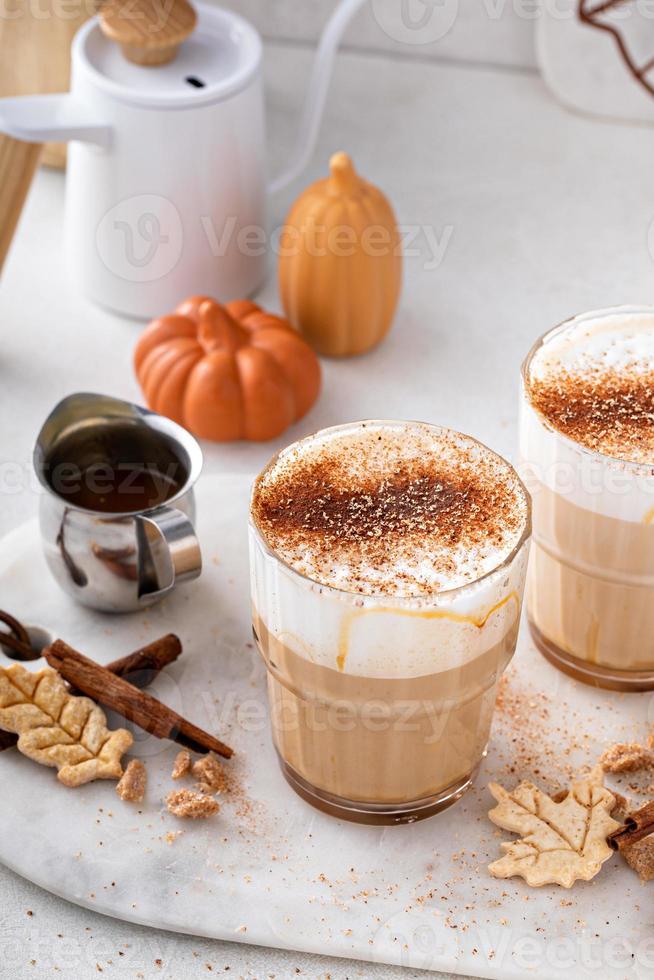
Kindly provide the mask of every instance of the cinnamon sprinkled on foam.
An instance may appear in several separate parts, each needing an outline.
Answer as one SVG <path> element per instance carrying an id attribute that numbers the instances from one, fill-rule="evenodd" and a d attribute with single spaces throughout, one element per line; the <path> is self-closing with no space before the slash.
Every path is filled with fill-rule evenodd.
<path id="1" fill-rule="evenodd" d="M 622 308 L 586 314 L 573 318 L 551 332 L 535 350 L 528 367 L 527 386 L 531 403 L 550 426 L 579 444 L 595 452 L 625 462 L 654 464 L 654 307 L 648 308 Z"/>
<path id="2" fill-rule="evenodd" d="M 524 490 L 509 464 L 475 441 L 448 430 L 403 423 L 384 426 L 363 423 L 345 430 L 328 430 L 288 448 L 256 484 L 253 500 L 253 518 L 271 547 L 291 566 L 322 584 L 367 594 L 424 595 L 468 583 L 500 565 L 516 546 L 524 530 L 528 511 Z"/>
<path id="3" fill-rule="evenodd" d="M 584 375 L 561 369 L 558 373 L 530 382 L 531 402 L 553 427 L 576 442 L 596 452 L 626 461 L 654 463 L 654 370 L 646 372 L 635 370 L 609 371 L 589 368 Z"/>

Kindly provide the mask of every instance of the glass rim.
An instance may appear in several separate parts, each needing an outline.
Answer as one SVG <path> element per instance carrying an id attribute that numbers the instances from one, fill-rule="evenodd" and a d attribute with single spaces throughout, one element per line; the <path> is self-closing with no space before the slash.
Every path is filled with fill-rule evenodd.
<path id="1" fill-rule="evenodd" d="M 596 309 L 572 315 L 550 328 L 537 338 L 521 364 L 521 378 L 525 397 L 542 426 L 571 449 L 581 456 L 596 460 L 638 475 L 651 477 L 654 471 L 654 464 L 624 459 L 594 450 L 578 442 L 557 429 L 534 404 L 531 396 L 530 369 L 534 359 L 540 350 L 555 336 L 564 332 L 573 322 L 600 321 L 606 317 L 618 315 L 644 315 L 648 314 L 654 318 L 654 304 L 627 304 L 626 305 Z"/>
<path id="2" fill-rule="evenodd" d="M 417 420 L 392 420 L 375 418 L 324 427 L 308 434 L 277 451 L 255 478 L 251 489 L 248 524 L 265 553 L 276 561 L 293 576 L 324 591 L 344 598 L 375 602 L 383 600 L 394 605 L 413 604 L 418 601 L 429 602 L 455 599 L 458 595 L 473 591 L 490 578 L 497 576 L 511 566 L 531 537 L 532 531 L 532 503 L 530 494 L 515 467 L 498 453 L 476 438 L 447 427 Z M 252 515 L 252 505 L 257 488 L 264 477 L 276 464 L 282 455 L 299 443 L 314 438 L 319 434 L 351 430 L 364 425 L 391 426 L 403 425 L 424 427 L 432 431 L 447 432 L 462 437 L 493 456 L 509 468 L 515 477 L 526 506 L 524 526 L 518 541 L 500 563 L 482 575 L 461 585 L 427 594 L 396 595 L 377 591 L 365 593 L 327 584 L 298 570 L 283 558 L 269 543 Z"/>

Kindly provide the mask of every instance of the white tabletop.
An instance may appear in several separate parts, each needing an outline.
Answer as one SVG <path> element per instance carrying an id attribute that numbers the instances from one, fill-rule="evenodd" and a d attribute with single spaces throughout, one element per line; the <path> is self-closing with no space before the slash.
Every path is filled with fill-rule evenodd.
<path id="1" fill-rule="evenodd" d="M 389 339 L 373 354 L 345 362 L 324 362 L 324 392 L 315 410 L 275 444 L 205 445 L 207 472 L 256 472 L 279 445 L 321 426 L 364 417 L 412 417 L 442 423 L 469 432 L 511 458 L 515 450 L 518 367 L 536 335 L 574 311 L 628 302 L 648 302 L 654 293 L 654 262 L 648 248 L 648 232 L 654 213 L 651 189 L 653 131 L 574 117 L 552 101 L 536 73 L 438 64 L 414 58 L 342 53 L 319 143 L 307 180 L 323 175 L 330 152 L 346 148 L 362 173 L 388 193 L 403 226 L 413 226 L 418 254 L 408 258 L 401 308 Z M 60 397 L 75 390 L 96 390 L 138 400 L 130 356 L 141 325 L 102 312 L 81 299 L 67 280 L 61 248 L 63 181 L 60 174 L 39 173 L 0 285 L 0 532 L 35 514 L 37 499 L 30 473 L 31 448 L 42 419 Z M 0 955 L 14 977 L 90 978 L 98 964 L 108 976 L 194 978 L 229 970 L 228 976 L 409 977 L 416 973 L 170 935 L 109 920 L 55 899 L 0 868 Z M 276 44 L 267 46 L 272 160 L 279 167 L 292 140 L 294 117 L 311 56 L 303 47 Z M 272 262 L 269 280 L 259 299 L 264 305 L 279 308 Z M 272 202 L 272 221 L 279 224 L 297 187 Z M 440 264 L 434 260 L 433 241 L 446 245 Z"/>

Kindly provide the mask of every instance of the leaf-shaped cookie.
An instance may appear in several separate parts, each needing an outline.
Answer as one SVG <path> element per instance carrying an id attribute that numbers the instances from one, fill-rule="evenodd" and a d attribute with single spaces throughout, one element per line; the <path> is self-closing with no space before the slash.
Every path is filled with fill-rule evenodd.
<path id="1" fill-rule="evenodd" d="M 107 727 L 105 713 L 90 698 L 71 696 L 61 676 L 55 670 L 47 668 L 35 673 L 29 672 L 18 663 L 6 668 L 0 668 L 0 728 L 18 734 L 18 750 L 40 764 L 57 768 L 59 781 L 72 787 L 100 778 L 117 779 L 122 775 L 121 757 L 133 743 L 132 735 L 125 729 L 110 731 Z"/>
<path id="2" fill-rule="evenodd" d="M 511 794 L 496 783 L 489 784 L 489 789 L 499 804 L 488 813 L 491 821 L 500 827 L 521 834 L 520 840 L 500 845 L 506 855 L 489 866 L 490 874 L 499 878 L 522 876 L 529 885 L 534 886 L 556 883 L 569 889 L 577 879 L 590 880 L 598 873 L 602 865 L 613 854 L 606 837 L 621 825 L 609 815 L 616 803 L 614 796 L 602 785 L 600 772 L 595 769 L 587 779 L 575 782 L 564 798 L 558 803 L 528 781 L 521 782 Z"/>

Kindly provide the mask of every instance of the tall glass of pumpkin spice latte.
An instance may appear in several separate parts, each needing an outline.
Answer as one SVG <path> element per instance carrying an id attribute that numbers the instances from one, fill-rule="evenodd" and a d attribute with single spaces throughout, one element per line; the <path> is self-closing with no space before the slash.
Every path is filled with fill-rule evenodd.
<path id="1" fill-rule="evenodd" d="M 632 306 L 588 313 L 573 318 L 545 334 L 533 348 L 522 367 L 521 450 L 525 477 L 533 496 L 534 537 L 527 592 L 528 617 L 536 645 L 556 666 L 577 678 L 597 686 L 629 691 L 654 689 L 654 307 Z"/>
<path id="2" fill-rule="evenodd" d="M 487 746 L 498 681 L 515 650 L 530 534 L 530 501 L 523 485 L 509 463 L 475 440 L 448 429 L 412 422 L 368 421 L 327 429 L 296 443 L 276 455 L 255 482 L 251 501 L 250 556 L 254 632 L 267 669 L 273 739 L 285 777 L 303 798 L 326 812 L 365 823 L 400 823 L 427 816 L 457 800 L 470 785 Z"/>

